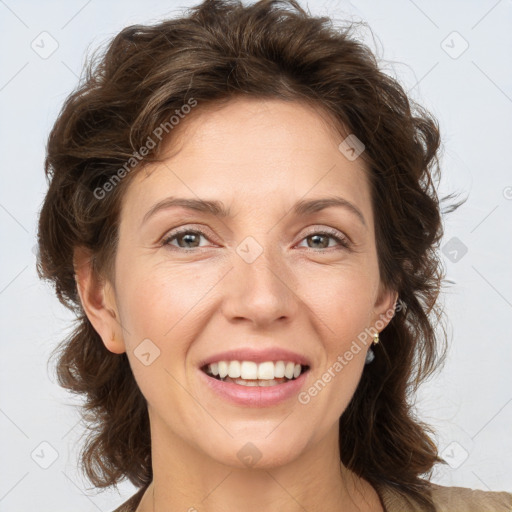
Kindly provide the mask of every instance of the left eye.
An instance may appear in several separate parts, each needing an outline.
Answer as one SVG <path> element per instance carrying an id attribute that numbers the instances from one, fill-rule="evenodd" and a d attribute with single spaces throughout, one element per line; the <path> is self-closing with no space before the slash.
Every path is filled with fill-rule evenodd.
<path id="1" fill-rule="evenodd" d="M 310 239 L 316 243 L 323 238 L 323 239 L 328 241 L 325 243 L 321 244 L 321 247 L 307 247 L 314 249 L 321 249 L 329 247 L 329 239 L 336 240 L 337 244 L 345 248 L 349 248 L 350 244 L 348 240 L 344 237 L 328 232 L 315 232 L 306 236 L 303 240 L 307 240 Z"/>

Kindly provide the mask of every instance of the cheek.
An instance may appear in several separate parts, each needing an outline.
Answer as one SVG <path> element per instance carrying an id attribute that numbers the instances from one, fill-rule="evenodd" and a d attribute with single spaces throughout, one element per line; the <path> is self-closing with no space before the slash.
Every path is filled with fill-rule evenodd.
<path id="1" fill-rule="evenodd" d="M 165 340 L 173 336 L 174 330 L 181 330 L 185 324 L 188 317 L 192 318 L 199 310 L 198 306 L 205 294 L 216 282 L 215 277 L 193 269 L 178 268 L 170 265 L 166 268 L 162 265 L 152 266 L 138 265 L 140 267 L 132 266 L 130 271 L 125 272 L 120 268 L 120 283 L 119 287 L 120 311 L 124 325 L 129 333 L 130 345 L 137 343 L 139 338 L 153 337 L 157 340 Z"/>
<path id="2" fill-rule="evenodd" d="M 360 330 L 369 326 L 375 299 L 375 293 L 378 288 L 378 271 L 369 263 L 364 265 L 359 262 L 348 263 L 344 266 L 323 268 L 310 272 L 307 276 L 303 274 L 299 282 L 299 294 L 303 299 L 325 323 L 325 328 L 335 337 L 358 334 Z"/>
<path id="3" fill-rule="evenodd" d="M 144 265 L 126 261 L 124 266 L 119 266 L 119 311 L 124 330 L 125 347 L 135 379 L 148 404 L 159 410 L 165 407 L 169 392 L 180 396 L 180 388 L 175 381 L 183 382 L 183 376 L 180 368 L 185 364 L 190 336 L 187 332 L 187 325 L 197 323 L 197 304 L 205 293 L 201 278 L 197 273 L 186 273 L 171 267 Z"/>
<path id="4" fill-rule="evenodd" d="M 368 343 L 371 343 L 371 335 L 366 331 L 371 325 L 375 289 L 378 275 L 371 268 L 354 267 L 335 270 L 331 269 L 322 276 L 318 275 L 314 287 L 311 283 L 307 289 L 303 288 L 303 292 L 308 298 L 308 305 L 321 321 L 317 323 L 318 336 L 322 343 L 325 357 L 316 377 L 317 386 L 308 393 L 312 397 L 321 390 L 328 388 L 320 402 L 337 404 L 332 413 L 336 418 L 342 413 L 356 388 L 363 370 Z"/>

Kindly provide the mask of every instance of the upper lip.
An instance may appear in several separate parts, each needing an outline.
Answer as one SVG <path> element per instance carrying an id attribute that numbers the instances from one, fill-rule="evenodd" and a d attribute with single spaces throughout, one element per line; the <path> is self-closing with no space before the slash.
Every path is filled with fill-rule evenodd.
<path id="1" fill-rule="evenodd" d="M 207 358 L 200 362 L 199 367 L 203 367 L 214 362 L 225 361 L 252 361 L 258 363 L 269 361 L 279 361 L 292 362 L 306 366 L 310 366 L 310 362 L 305 356 L 283 348 L 275 347 L 266 349 L 239 348 L 218 353 Z"/>

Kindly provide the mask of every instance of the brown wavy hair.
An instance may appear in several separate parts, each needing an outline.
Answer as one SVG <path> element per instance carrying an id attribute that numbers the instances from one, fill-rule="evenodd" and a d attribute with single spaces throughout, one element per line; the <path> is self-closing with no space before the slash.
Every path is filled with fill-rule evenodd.
<path id="1" fill-rule="evenodd" d="M 358 23 L 333 24 L 331 18 L 310 16 L 295 0 L 262 0 L 246 7 L 238 0 L 206 0 L 182 16 L 151 25 L 127 26 L 87 62 L 79 85 L 66 100 L 49 135 L 45 165 L 49 187 L 40 212 L 38 231 L 39 255 L 37 269 L 40 277 L 52 282 L 59 300 L 76 314 L 76 327 L 58 347 L 56 371 L 60 385 L 85 397 L 82 412 L 91 430 L 80 457 L 86 474 L 95 487 L 108 487 L 127 477 L 137 487 L 147 486 L 152 481 L 151 446 L 147 405 L 135 381 L 126 355 L 109 352 L 85 315 L 77 291 L 73 262 L 74 249 L 85 246 L 91 253 L 94 272 L 105 278 L 112 278 L 122 196 L 134 175 L 150 163 L 161 161 L 160 143 L 143 158 L 137 153 L 162 124 L 193 99 L 199 105 L 189 115 L 200 113 L 203 107 L 219 105 L 241 96 L 306 102 L 331 116 L 340 134 L 354 133 L 366 148 L 361 156 L 370 168 L 372 201 L 380 272 L 382 283 L 399 292 L 401 307 L 381 334 L 374 362 L 366 367 L 352 400 L 340 418 L 340 459 L 347 467 L 377 487 L 389 485 L 433 511 L 428 479 L 436 462 L 443 462 L 431 437 L 433 430 L 414 416 L 411 394 L 443 363 L 446 352 L 446 330 L 436 334 L 434 330 L 444 316 L 437 300 L 445 273 L 437 252 L 442 233 L 441 207 L 435 186 L 440 177 L 439 155 L 440 135 L 437 120 L 408 96 L 398 81 L 380 70 L 374 53 L 352 34 Z M 120 180 L 119 169 L 137 154 L 138 165 Z M 100 199 L 96 191 L 115 178 L 119 183 Z M 171 141 L 177 132 L 167 126 L 165 138 Z"/>

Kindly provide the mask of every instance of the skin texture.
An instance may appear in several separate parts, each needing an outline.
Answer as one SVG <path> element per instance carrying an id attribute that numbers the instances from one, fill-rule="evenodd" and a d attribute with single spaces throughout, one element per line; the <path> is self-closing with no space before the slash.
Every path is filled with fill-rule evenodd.
<path id="1" fill-rule="evenodd" d="M 269 348 L 277 345 L 306 355 L 312 363 L 304 389 L 309 388 L 351 345 L 358 335 L 393 309 L 398 294 L 380 285 L 370 190 L 362 158 L 351 161 L 337 148 L 342 139 L 319 112 L 302 103 L 277 100 L 237 99 L 219 108 L 206 110 L 184 121 L 168 160 L 134 176 L 123 198 L 114 283 L 99 281 L 91 272 L 83 253 L 76 252 L 77 277 L 83 308 L 109 351 L 127 354 L 135 377 L 147 401 L 151 427 L 154 478 L 137 511 L 165 510 L 250 511 L 383 510 L 373 487 L 340 465 L 338 450 L 338 420 L 348 404 L 364 371 L 366 345 L 307 405 L 294 398 L 268 408 L 240 407 L 224 401 L 200 382 L 198 362 L 221 351 L 242 347 Z M 220 200 L 232 210 L 230 217 L 222 218 L 178 207 L 159 211 L 142 224 L 142 219 L 154 204 L 169 196 Z M 366 226 L 347 208 L 331 207 L 301 218 L 291 212 L 295 201 L 339 195 L 361 210 Z M 252 237 L 264 251 L 249 264 L 235 250 L 246 237 Z M 147 338 L 161 353 L 149 366 L 142 364 L 133 351 Z M 236 453 L 250 441 L 262 456 L 255 466 L 247 467 Z M 348 249 L 332 238 L 310 236 L 331 227 L 352 242 Z M 175 227 L 204 230 L 206 236 L 189 234 L 161 244 Z"/>

